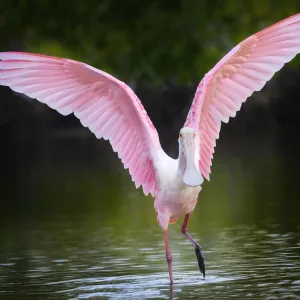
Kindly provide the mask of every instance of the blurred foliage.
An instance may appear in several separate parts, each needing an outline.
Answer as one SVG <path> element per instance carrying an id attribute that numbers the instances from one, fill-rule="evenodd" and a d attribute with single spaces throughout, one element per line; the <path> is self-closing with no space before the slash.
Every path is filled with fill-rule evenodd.
<path id="1" fill-rule="evenodd" d="M 181 83 L 198 82 L 206 72 L 210 70 L 222 56 L 235 45 L 245 38 L 263 28 L 300 11 L 300 0 L 283 0 L 254 0 L 246 2 L 239 0 L 211 0 L 207 1 L 191 0 L 146 0 L 142 1 L 138 0 L 119 1 L 115 0 L 91 0 L 87 1 L 55 0 L 34 1 L 30 0 L 1 0 L 0 22 L 1 50 L 22 50 L 77 59 L 95 66 L 127 81 L 150 80 L 157 84 L 170 80 L 175 80 Z M 298 60 L 291 63 L 299 64 Z"/>

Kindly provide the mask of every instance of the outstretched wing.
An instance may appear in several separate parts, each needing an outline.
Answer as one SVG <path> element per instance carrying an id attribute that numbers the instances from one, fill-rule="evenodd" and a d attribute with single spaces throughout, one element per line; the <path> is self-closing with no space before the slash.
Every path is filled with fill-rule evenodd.
<path id="1" fill-rule="evenodd" d="M 198 86 L 194 99 L 185 123 L 185 127 L 191 127 L 195 129 L 197 138 L 199 167 L 202 174 L 208 181 L 210 172 L 216 139 L 218 139 L 221 126 L 221 122 L 227 123 L 230 117 L 235 117 L 236 113 L 240 110 L 242 103 L 255 91 L 260 91 L 269 79 L 288 62 L 294 58 L 300 51 L 300 13 L 281 21 L 251 36 L 239 44 L 228 53 L 213 69 L 208 72 Z"/>
<path id="2" fill-rule="evenodd" d="M 124 164 L 125 168 L 128 168 L 137 188 L 141 185 L 146 196 L 150 191 L 154 197 L 156 192 L 156 172 L 155 163 L 156 155 L 161 148 L 157 131 L 153 125 L 140 101 L 132 90 L 124 83 L 106 73 L 85 64 L 73 60 L 40 55 L 27 53 L 5 52 L 0 54 L 0 84 L 8 86 L 13 90 L 34 98 L 56 110 L 63 115 L 74 114 L 84 126 L 89 128 L 98 138 L 103 138 L 110 141 L 112 147 Z"/>

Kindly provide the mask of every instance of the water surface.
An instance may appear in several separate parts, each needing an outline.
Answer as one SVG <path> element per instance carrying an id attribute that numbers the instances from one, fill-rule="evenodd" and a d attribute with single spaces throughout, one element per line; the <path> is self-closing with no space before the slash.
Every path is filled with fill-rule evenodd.
<path id="1" fill-rule="evenodd" d="M 180 223 L 170 226 L 170 244 L 173 256 L 174 288 L 170 291 L 162 231 L 156 222 L 152 198 L 143 196 L 140 190 L 136 191 L 126 171 L 122 170 L 116 158 L 106 159 L 106 151 L 99 153 L 94 141 L 70 141 L 66 142 L 39 144 L 35 147 L 22 145 L 15 149 L 2 147 L 1 191 L 0 236 L 0 299 L 171 299 L 293 299 L 300 299 L 300 243 L 299 194 L 296 174 L 300 161 L 294 159 L 292 164 L 278 152 L 273 149 L 251 160 L 251 151 L 242 151 L 231 156 L 227 148 L 221 146 L 214 162 L 212 181 L 206 182 L 200 195 L 197 207 L 190 220 L 189 230 L 193 237 L 202 245 L 206 262 L 207 276 L 205 281 L 200 274 L 194 251 L 191 245 L 180 232 Z"/>

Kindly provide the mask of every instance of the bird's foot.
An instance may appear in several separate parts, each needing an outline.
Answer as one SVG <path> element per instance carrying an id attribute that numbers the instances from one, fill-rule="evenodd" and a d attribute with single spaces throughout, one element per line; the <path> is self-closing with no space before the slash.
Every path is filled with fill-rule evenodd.
<path id="1" fill-rule="evenodd" d="M 197 258 L 200 271 L 203 275 L 203 278 L 205 278 L 205 268 L 204 257 L 203 257 L 200 245 L 196 244 L 195 249 L 195 251 Z"/>

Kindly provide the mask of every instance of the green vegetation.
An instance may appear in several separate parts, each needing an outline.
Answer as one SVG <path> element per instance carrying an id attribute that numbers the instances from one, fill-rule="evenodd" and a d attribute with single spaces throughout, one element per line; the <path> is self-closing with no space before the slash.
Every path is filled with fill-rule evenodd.
<path id="1" fill-rule="evenodd" d="M 78 59 L 111 73 L 125 81 L 150 80 L 157 84 L 170 80 L 176 80 L 181 83 L 196 82 L 229 50 L 236 44 L 248 36 L 271 24 L 300 11 L 300 0 L 290 0 L 286 1 L 278 0 L 254 0 L 247 2 L 239 0 L 211 0 L 207 1 L 191 0 L 175 0 L 171 1 L 151 0 L 132 0 L 128 1 L 106 0 L 73 1 L 69 0 L 60 1 L 52 0 L 35 1 L 26 0 L 1 0 L 0 20 L 1 50 L 23 50 Z M 297 59 L 290 64 L 300 64 Z"/>

